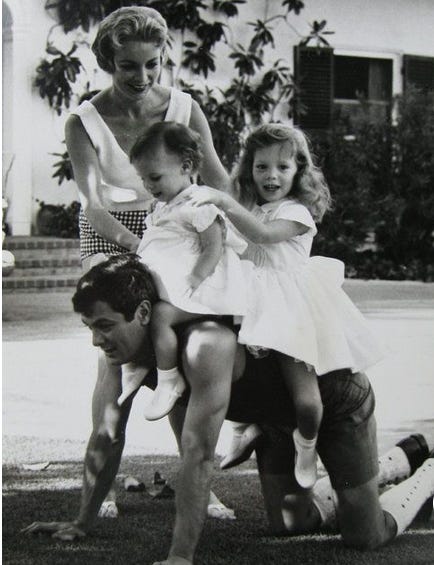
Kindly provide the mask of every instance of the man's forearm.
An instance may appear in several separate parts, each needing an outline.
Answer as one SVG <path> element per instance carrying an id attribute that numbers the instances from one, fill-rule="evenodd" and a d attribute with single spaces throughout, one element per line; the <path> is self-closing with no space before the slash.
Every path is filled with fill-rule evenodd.
<path id="1" fill-rule="evenodd" d="M 214 454 L 221 427 L 228 407 L 236 346 L 235 336 L 230 330 L 217 326 L 210 321 L 190 332 L 183 358 L 183 367 L 191 388 L 191 392 L 184 422 L 181 443 L 182 460 L 176 490 L 176 518 L 171 547 L 169 553 L 169 562 L 175 563 L 178 557 L 192 563 L 194 554 L 203 526 L 210 489 L 210 482 L 213 469 Z"/>
<path id="2" fill-rule="evenodd" d="M 204 460 L 199 461 L 187 454 L 183 459 L 178 477 L 176 493 L 176 507 L 177 511 L 174 531 L 169 556 L 179 556 L 193 562 L 193 555 L 203 528 L 209 496 L 213 462 Z"/>
<path id="3" fill-rule="evenodd" d="M 86 531 L 88 531 L 96 518 L 100 507 L 110 488 L 116 476 L 120 463 L 125 440 L 124 434 L 113 442 L 106 433 L 93 433 L 90 439 L 87 447 L 84 465 L 83 482 L 80 509 L 77 524 Z"/>

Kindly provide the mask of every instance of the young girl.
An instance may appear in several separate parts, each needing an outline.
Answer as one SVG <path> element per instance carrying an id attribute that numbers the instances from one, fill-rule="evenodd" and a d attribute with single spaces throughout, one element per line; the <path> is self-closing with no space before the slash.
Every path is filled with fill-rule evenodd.
<path id="1" fill-rule="evenodd" d="M 330 194 L 322 173 L 313 163 L 306 138 L 298 129 L 278 124 L 263 125 L 248 137 L 237 173 L 235 187 L 240 204 L 229 195 L 212 189 L 201 189 L 191 197 L 195 205 L 214 204 L 224 211 L 231 222 L 249 241 L 247 256 L 255 265 L 246 315 L 242 318 L 239 342 L 248 345 L 253 354 L 262 355 L 269 348 L 278 353 L 286 383 L 294 403 L 297 426 L 293 434 L 296 453 L 295 477 L 302 487 L 309 488 L 316 482 L 316 442 L 322 415 L 322 404 L 316 377 L 341 368 L 361 370 L 378 361 L 381 356 L 376 343 L 363 317 L 340 287 L 343 281 L 343 264 L 338 260 L 310 256 L 313 238 L 317 232 L 315 222 L 319 222 L 330 205 Z M 235 429 L 229 455 L 222 461 L 222 468 L 228 468 L 249 458 L 261 431 L 256 425 L 238 424 Z"/>
<path id="2" fill-rule="evenodd" d="M 198 170 L 202 155 L 199 135 L 186 126 L 172 122 L 158 122 L 149 127 L 131 149 L 130 159 L 147 188 L 157 200 L 152 212 L 146 217 L 146 228 L 138 252 L 142 260 L 149 268 L 154 276 L 161 301 L 154 306 L 151 325 L 158 372 L 158 384 L 152 400 L 145 413 L 147 420 L 156 420 L 166 415 L 172 408 L 185 389 L 185 383 L 177 368 L 177 338 L 174 325 L 202 316 L 225 315 L 243 315 L 246 308 L 244 274 L 239 256 L 248 246 L 241 237 L 237 236 L 220 211 L 212 204 L 199 208 L 192 206 L 189 198 L 199 187 L 191 182 L 192 175 Z"/>

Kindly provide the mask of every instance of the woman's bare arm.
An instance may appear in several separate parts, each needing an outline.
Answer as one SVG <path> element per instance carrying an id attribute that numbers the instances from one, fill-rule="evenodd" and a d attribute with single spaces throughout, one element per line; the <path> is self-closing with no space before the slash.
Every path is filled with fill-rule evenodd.
<path id="1" fill-rule="evenodd" d="M 101 176 L 98 157 L 81 121 L 78 116 L 73 115 L 68 118 L 65 128 L 65 136 L 68 152 L 73 166 L 74 176 L 78 188 L 81 205 L 88 220 L 97 233 L 105 239 L 129 250 L 135 252 L 140 242 L 139 238 L 124 226 L 105 209 L 99 193 L 101 181 Z"/>
<path id="2" fill-rule="evenodd" d="M 202 140 L 204 156 L 203 163 L 199 172 L 204 183 L 217 189 L 227 191 L 230 184 L 229 176 L 222 164 L 218 156 L 213 143 L 210 127 L 204 113 L 197 102 L 193 100 L 191 114 L 190 122 L 189 126 L 200 134 Z"/>

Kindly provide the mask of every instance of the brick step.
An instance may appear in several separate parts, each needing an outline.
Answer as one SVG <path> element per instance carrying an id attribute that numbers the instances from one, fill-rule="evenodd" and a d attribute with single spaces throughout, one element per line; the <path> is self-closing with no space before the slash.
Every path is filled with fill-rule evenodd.
<path id="1" fill-rule="evenodd" d="M 49 249 L 38 248 L 34 249 L 23 249 L 11 250 L 15 258 L 16 263 L 24 262 L 30 267 L 32 261 L 38 262 L 45 261 L 49 261 L 53 263 L 57 262 L 62 265 L 65 260 L 67 266 L 71 260 L 80 262 L 80 257 L 79 250 L 74 248 L 63 248 Z"/>
<path id="2" fill-rule="evenodd" d="M 48 261 L 57 262 L 58 265 L 62 264 L 69 265 L 71 260 L 80 263 L 79 245 L 78 240 L 63 240 L 55 238 L 24 238 L 15 237 L 11 238 L 5 238 L 3 248 L 13 252 L 17 266 L 21 267 L 21 263 L 24 262 L 31 268 L 31 261 Z"/>
<path id="3" fill-rule="evenodd" d="M 81 274 L 64 275 L 60 274 L 33 276 L 15 276 L 15 270 L 12 275 L 2 278 L 3 293 L 18 292 L 23 291 L 27 292 L 33 290 L 38 292 L 64 290 L 74 288 Z"/>
<path id="4" fill-rule="evenodd" d="M 80 264 L 76 265 L 66 265 L 38 267 L 32 267 L 20 268 L 19 266 L 15 267 L 12 274 L 15 278 L 22 277 L 27 277 L 55 275 L 62 275 L 66 277 L 75 276 L 81 276 L 82 272 Z"/>
<path id="5" fill-rule="evenodd" d="M 79 240 L 77 239 L 58 238 L 54 237 L 30 236 L 8 236 L 4 239 L 3 248 L 13 252 L 20 250 L 27 250 L 43 249 L 47 250 L 62 249 L 66 249 L 75 250 L 79 249 Z"/>
<path id="6" fill-rule="evenodd" d="M 81 268 L 81 263 L 78 253 L 77 256 L 68 256 L 64 257 L 52 256 L 41 256 L 41 258 L 23 258 L 19 255 L 14 255 L 16 268 L 23 269 L 48 269 L 65 267 L 76 267 Z"/>
<path id="7" fill-rule="evenodd" d="M 74 288 L 82 273 L 78 239 L 67 239 L 51 237 L 27 236 L 7 236 L 3 243 L 3 248 L 12 252 L 15 258 L 15 267 L 10 276 L 2 277 L 3 293 L 38 291 L 39 292 L 65 290 Z"/>

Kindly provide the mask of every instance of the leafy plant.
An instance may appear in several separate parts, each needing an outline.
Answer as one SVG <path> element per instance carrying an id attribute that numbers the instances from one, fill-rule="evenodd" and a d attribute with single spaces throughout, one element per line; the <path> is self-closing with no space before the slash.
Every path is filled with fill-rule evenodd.
<path id="1" fill-rule="evenodd" d="M 434 184 L 434 93 L 425 93 L 411 88 L 395 100 L 398 118 L 396 125 L 387 120 L 373 122 L 367 105 L 361 100 L 361 110 L 356 119 L 351 122 L 352 135 L 347 135 L 349 117 L 336 114 L 333 129 L 325 135 L 312 137 L 314 148 L 332 191 L 334 209 L 325 216 L 314 243 L 314 252 L 341 258 L 346 264 L 347 276 L 367 278 L 434 280 L 434 195 L 432 191 Z"/>
<path id="2" fill-rule="evenodd" d="M 62 204 L 62 205 L 47 204 L 43 201 L 39 201 L 39 210 L 37 216 L 37 224 L 39 235 L 52 236 L 66 238 L 79 238 L 79 221 L 80 203 L 76 200 L 67 206 Z"/>
<path id="3" fill-rule="evenodd" d="M 55 171 L 52 176 L 52 178 L 58 178 L 58 184 L 60 185 L 66 180 L 68 181 L 74 178 L 72 166 L 68 151 L 61 153 L 51 153 L 52 156 L 60 157 L 60 160 L 56 161 L 53 165 Z"/>
<path id="4" fill-rule="evenodd" d="M 325 46 L 329 46 L 329 42 L 327 40 L 324 36 L 334 34 L 334 32 L 325 29 L 327 23 L 325 19 L 320 22 L 315 20 L 311 25 L 311 30 L 308 36 L 303 39 L 299 44 L 303 46 L 307 46 L 311 41 L 315 42 L 317 47 Z"/>
<path id="5" fill-rule="evenodd" d="M 184 57 L 182 61 L 182 65 L 191 69 L 196 74 L 202 74 L 207 77 L 209 71 L 214 72 L 216 69 L 214 60 L 215 58 L 213 54 L 208 50 L 203 48 L 203 44 L 199 46 L 196 42 L 187 41 L 183 44 L 185 48 L 184 53 Z"/>
<path id="6" fill-rule="evenodd" d="M 304 7 L 304 2 L 300 0 L 283 0 L 282 4 L 283 6 L 287 6 L 287 10 L 289 14 L 292 10 L 297 16 Z"/>
<path id="7" fill-rule="evenodd" d="M 73 92 L 71 86 L 75 81 L 82 68 L 82 65 L 79 58 L 71 56 L 75 53 L 78 45 L 74 43 L 70 50 L 66 54 L 62 52 L 56 47 L 52 43 L 48 43 L 46 47 L 46 53 L 54 58 L 50 61 L 44 58 L 36 69 L 35 86 L 39 89 L 39 93 L 42 98 L 47 97 L 50 106 L 54 108 L 57 114 L 60 115 L 63 108 L 69 108 L 71 99 Z"/>
<path id="8" fill-rule="evenodd" d="M 238 15 L 238 10 L 237 5 L 245 4 L 247 0 L 213 0 L 213 9 L 218 12 L 221 12 L 228 17 L 233 17 Z"/>
<path id="9" fill-rule="evenodd" d="M 113 0 L 47 0 L 45 4 L 45 9 L 56 14 L 57 19 L 62 24 L 65 34 L 79 27 L 88 32 L 91 26 L 101 21 L 104 17 L 117 8 L 123 5 L 131 4 L 131 2 L 125 2 Z"/>

